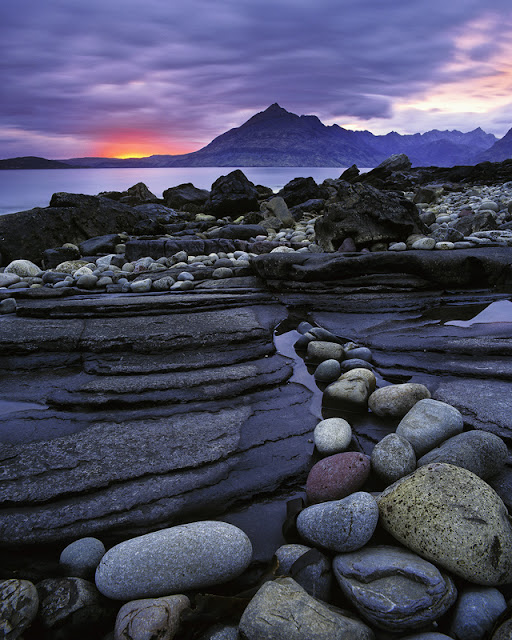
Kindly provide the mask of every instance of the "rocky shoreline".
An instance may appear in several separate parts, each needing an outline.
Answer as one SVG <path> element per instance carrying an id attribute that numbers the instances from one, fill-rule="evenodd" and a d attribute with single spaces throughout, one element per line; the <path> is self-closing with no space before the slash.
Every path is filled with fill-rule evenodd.
<path id="1" fill-rule="evenodd" d="M 191 185 L 168 190 L 161 203 L 140 184 L 125 193 L 94 196 L 56 194 L 42 218 L 56 214 L 53 226 L 30 230 L 38 211 L 0 217 L 0 247 L 4 266 L 0 274 L 0 359 L 3 370 L 1 430 L 0 537 L 3 572 L 0 624 L 16 627 L 7 637 L 50 638 L 242 638 L 505 638 L 508 634 L 512 540 L 508 514 L 512 501 L 508 446 L 512 443 L 507 399 L 512 378 L 510 314 L 512 187 L 505 179 L 492 184 L 450 182 L 410 185 L 415 174 L 400 157 L 365 175 L 353 171 L 338 181 L 294 180 L 277 195 L 250 184 L 239 171 L 202 193 Z M 487 316 L 465 326 L 445 322 L 469 320 L 487 307 Z"/>

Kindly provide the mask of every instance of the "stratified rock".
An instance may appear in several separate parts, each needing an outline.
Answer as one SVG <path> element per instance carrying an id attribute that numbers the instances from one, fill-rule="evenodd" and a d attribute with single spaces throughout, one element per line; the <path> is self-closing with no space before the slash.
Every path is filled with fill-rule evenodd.
<path id="1" fill-rule="evenodd" d="M 178 631 L 180 624 L 180 615 L 183 610 L 190 606 L 189 598 L 184 595 L 173 595 L 165 597 L 152 599 L 133 600 L 123 605 L 118 613 L 115 625 L 114 640 L 147 640 L 151 638 L 158 638 L 158 640 L 172 640 Z"/>
<path id="2" fill-rule="evenodd" d="M 212 185 L 208 203 L 210 212 L 218 218 L 228 215 L 233 215 L 237 217 L 247 212 L 258 209 L 258 193 L 253 183 L 248 180 L 241 170 L 237 169 L 226 176 L 219 177 Z"/>
<path id="3" fill-rule="evenodd" d="M 59 562 L 60 566 L 67 576 L 86 578 L 93 577 L 97 567 L 106 550 L 104 544 L 96 538 L 88 537 L 77 540 L 69 545 L 62 551 Z"/>
<path id="4" fill-rule="evenodd" d="M 245 640 L 313 640 L 373 640 L 374 636 L 370 628 L 357 619 L 350 617 L 334 607 L 328 607 L 312 597 L 291 578 L 279 578 L 263 585 L 249 603 L 240 621 L 239 629 Z"/>
<path id="5" fill-rule="evenodd" d="M 499 617 L 507 609 L 507 603 L 502 593 L 495 588 L 485 587 L 470 587 L 464 589 L 460 594 L 454 610 L 453 619 L 450 628 L 450 635 L 457 640 L 483 640 L 487 635 Z"/>
<path id="6" fill-rule="evenodd" d="M 493 489 L 477 476 L 465 469 L 442 463 L 437 463 L 422 467 L 385 490 L 378 499 L 381 524 L 400 542 L 425 558 L 455 574 L 477 584 L 495 586 L 512 581 L 512 531 L 506 507 Z"/>
<path id="7" fill-rule="evenodd" d="M 246 534 L 235 526 L 223 522 L 203 521 L 178 526 L 137 537 L 117 545 L 105 553 L 96 572 L 96 585 L 103 594 L 113 599 L 126 600 L 148 597 L 156 597 L 224 583 L 240 575 L 248 566 L 252 557 L 252 546 Z"/>
<path id="8" fill-rule="evenodd" d="M 188 210 L 191 204 L 193 210 L 204 205 L 208 199 L 210 194 L 208 190 L 196 188 L 192 183 L 186 183 L 170 188 L 164 191 L 162 195 L 166 206 L 173 208 L 184 210 Z"/>
<path id="9" fill-rule="evenodd" d="M 420 400 L 430 398 L 431 394 L 427 387 L 421 384 L 411 383 L 400 384 L 385 386 L 373 392 L 368 400 L 368 405 L 371 411 L 382 417 L 404 417 L 412 407 Z"/>
<path id="10" fill-rule="evenodd" d="M 390 546 L 366 547 L 354 552 L 336 556 L 333 563 L 335 575 L 342 591 L 365 619 L 379 628 L 395 632 L 402 632 L 423 627 L 436 620 L 446 612 L 455 601 L 457 594 L 454 584 L 448 576 L 442 573 L 431 563 L 404 549 Z"/>
<path id="11" fill-rule="evenodd" d="M 465 468 L 485 480 L 499 473 L 505 464 L 508 456 L 508 448 L 502 439 L 494 434 L 478 430 L 473 431 L 465 432 L 448 439 L 438 447 L 430 451 L 418 460 L 418 467 L 435 462 L 442 462 Z"/>
<path id="12" fill-rule="evenodd" d="M 338 500 L 360 489 L 369 476 L 370 470 L 370 459 L 363 454 L 356 452 L 344 452 L 327 457 L 316 463 L 312 468 L 308 476 L 306 484 L 306 491 L 309 501 L 313 503 L 331 500 Z"/>
<path id="13" fill-rule="evenodd" d="M 372 470 L 383 480 L 388 484 L 390 484 L 411 473 L 416 469 L 416 456 L 413 447 L 406 439 L 395 433 L 391 433 L 386 436 L 375 445 L 371 455 L 371 462 Z"/>
<path id="14" fill-rule="evenodd" d="M 394 242 L 404 240 L 413 233 L 426 233 L 427 229 L 420 220 L 417 207 L 410 201 L 394 192 L 382 192 L 369 185 L 348 183 L 341 181 L 337 187 L 337 201 L 327 205 L 325 215 L 315 222 L 316 242 L 326 251 L 334 251 L 340 246 L 345 238 L 351 237 L 359 248 L 378 242 Z"/>
<path id="15" fill-rule="evenodd" d="M 27 628 L 29 628 L 37 613 L 39 604 L 39 599 L 37 591 L 34 585 L 27 580 L 11 579 L 0 581 L 0 637 L 10 640 L 15 640 L 20 637 Z"/>
<path id="16" fill-rule="evenodd" d="M 298 544 L 287 544 L 278 548 L 275 553 L 275 557 L 278 562 L 278 567 L 276 571 L 276 576 L 290 576 L 313 597 L 322 600 L 327 601 L 329 597 L 332 579 L 331 562 L 330 558 L 318 551 L 304 545 Z"/>
<path id="17" fill-rule="evenodd" d="M 447 439 L 462 432 L 464 422 L 461 414 L 455 407 L 439 401 L 430 399 L 424 399 L 418 401 L 403 418 L 396 429 L 396 433 L 410 442 L 414 449 L 417 456 L 421 456 Z"/>
<path id="18" fill-rule="evenodd" d="M 343 499 L 313 505 L 301 511 L 297 519 L 297 530 L 304 540 L 314 546 L 319 546 L 327 550 L 343 553 L 357 549 L 365 545 L 369 541 L 375 530 L 379 516 L 377 503 L 371 494 L 364 492 L 356 492 Z"/>

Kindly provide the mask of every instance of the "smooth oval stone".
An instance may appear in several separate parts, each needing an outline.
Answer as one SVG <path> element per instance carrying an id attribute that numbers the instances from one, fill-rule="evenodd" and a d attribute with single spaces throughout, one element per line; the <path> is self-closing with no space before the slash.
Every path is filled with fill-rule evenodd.
<path id="1" fill-rule="evenodd" d="M 67 576 L 82 577 L 82 578 L 93 577 L 96 569 L 101 559 L 106 552 L 104 544 L 98 539 L 91 537 L 87 537 L 75 541 L 67 546 L 61 553 L 59 563 L 61 567 Z"/>
<path id="2" fill-rule="evenodd" d="M 424 466 L 384 490 L 378 499 L 381 524 L 400 542 L 425 558 L 467 580 L 482 585 L 495 586 L 512 582 L 512 531 L 506 507 L 494 490 L 476 475 L 462 468 L 443 463 L 437 463 Z"/>
<path id="3" fill-rule="evenodd" d="M 194 277 L 192 273 L 186 271 L 182 271 L 177 277 L 178 282 L 179 281 L 193 281 Z"/>
<path id="4" fill-rule="evenodd" d="M 144 279 L 138 280 L 131 282 L 130 287 L 131 291 L 135 293 L 140 293 L 149 292 L 152 287 L 152 282 L 151 278 L 146 278 Z"/>
<path id="5" fill-rule="evenodd" d="M 311 330 L 313 327 L 309 322 L 303 321 L 298 325 L 297 330 L 298 332 L 303 335 Z"/>
<path id="6" fill-rule="evenodd" d="M 326 360 L 334 359 L 340 361 L 344 355 L 343 347 L 339 344 L 332 342 L 313 340 L 307 345 L 307 360 L 313 364 L 322 362 Z"/>
<path id="7" fill-rule="evenodd" d="M 363 617 L 379 628 L 395 632 L 401 632 L 423 627 L 434 621 L 445 613 L 455 601 L 457 594 L 455 587 L 451 579 L 439 571 L 434 565 L 405 549 L 389 546 L 365 547 L 354 552 L 336 556 L 333 562 L 334 573 L 342 591 Z"/>
<path id="8" fill-rule="evenodd" d="M 170 528 L 148 534 L 122 542 L 108 551 L 102 559 L 96 571 L 96 584 L 101 593 L 112 599 L 126 600 L 175 594 L 188 590 L 224 583 L 240 575 L 248 566 L 252 557 L 252 547 L 248 537 L 242 530 L 228 523 L 213 521 L 201 521 Z"/>
<path id="9" fill-rule="evenodd" d="M 0 637 L 14 640 L 21 637 L 24 631 L 29 627 L 36 616 L 39 604 L 39 598 L 35 585 L 29 581 L 17 579 L 7 579 L 5 580 L 0 580 Z"/>
<path id="10" fill-rule="evenodd" d="M 371 466 L 377 475 L 388 484 L 390 484 L 403 477 L 413 472 L 416 468 L 416 456 L 412 445 L 404 438 L 395 433 L 391 433 L 386 436 L 379 442 L 375 446 L 371 455 Z"/>
<path id="11" fill-rule="evenodd" d="M 15 313 L 17 309 L 17 303 L 15 298 L 6 298 L 0 302 L 0 314 L 6 314 Z"/>
<path id="12" fill-rule="evenodd" d="M 314 443 L 318 451 L 324 455 L 331 455 L 345 451 L 350 444 L 352 437 L 352 430 L 350 424 L 345 420 L 341 418 L 328 418 L 318 423 L 315 428 L 313 434 Z"/>
<path id="13" fill-rule="evenodd" d="M 371 411 L 382 417 L 403 417 L 420 400 L 430 398 L 431 395 L 427 387 L 421 384 L 411 383 L 404 383 L 383 387 L 373 392 L 369 398 L 368 404 Z"/>
<path id="14" fill-rule="evenodd" d="M 215 279 L 221 279 L 233 277 L 234 273 L 232 269 L 228 267 L 217 267 L 212 273 L 212 277 Z"/>
<path id="15" fill-rule="evenodd" d="M 329 359 L 320 363 L 316 369 L 314 375 L 315 379 L 321 382 L 332 382 L 335 380 L 337 380 L 341 373 L 341 366 L 339 361 L 334 359 Z"/>
<path id="16" fill-rule="evenodd" d="M 3 273 L 10 273 L 18 275 L 22 278 L 29 277 L 38 276 L 41 271 L 40 267 L 28 260 L 21 259 L 17 259 L 9 263 L 5 268 Z"/>
<path id="17" fill-rule="evenodd" d="M 371 350 L 366 347 L 356 347 L 346 351 L 346 358 L 364 360 L 362 361 L 371 362 L 372 360 L 372 355 Z"/>
<path id="18" fill-rule="evenodd" d="M 350 358 L 344 360 L 341 364 L 341 371 L 346 372 L 354 369 L 363 368 L 371 370 L 373 369 L 372 364 L 365 360 L 357 358 Z"/>
<path id="19" fill-rule="evenodd" d="M 450 628 L 450 635 L 457 640 L 483 640 L 492 628 L 499 617 L 507 608 L 507 603 L 502 593 L 494 587 L 471 587 L 466 589 L 461 593 L 454 609 L 453 619 Z"/>
<path id="20" fill-rule="evenodd" d="M 430 250 L 434 249 L 436 242 L 434 238 L 427 237 L 421 238 L 417 240 L 413 243 L 411 248 L 415 250 Z"/>
<path id="21" fill-rule="evenodd" d="M 92 273 L 90 274 L 85 273 L 79 276 L 76 283 L 79 288 L 92 289 L 96 286 L 98 281 L 98 277 Z"/>
<path id="22" fill-rule="evenodd" d="M 297 529 L 302 538 L 311 545 L 341 553 L 355 550 L 363 546 L 369 541 L 375 530 L 379 517 L 379 510 L 376 500 L 371 494 L 364 492 L 357 492 L 341 500 L 326 502 L 310 506 L 300 512 L 297 518 Z"/>
<path id="23" fill-rule="evenodd" d="M 190 606 L 190 599 L 184 595 L 174 595 L 166 597 L 131 601 L 122 606 L 117 615 L 114 632 L 114 640 L 147 640 L 153 638 L 160 640 L 172 640 L 175 636 L 179 629 L 181 612 Z"/>
<path id="24" fill-rule="evenodd" d="M 317 340 L 321 341 L 325 341 L 342 344 L 342 340 L 331 332 L 321 327 L 312 327 L 309 331 Z"/>
<path id="25" fill-rule="evenodd" d="M 8 287 L 21 281 L 20 276 L 14 273 L 8 273 L 2 272 L 4 273 L 0 273 L 0 287 Z"/>
<path id="26" fill-rule="evenodd" d="M 275 554 L 278 564 L 275 576 L 287 575 L 291 577 L 312 596 L 321 600 L 328 600 L 330 593 L 332 579 L 331 564 L 331 559 L 316 549 L 300 544 L 288 544 L 280 547 L 276 550 Z"/>
<path id="27" fill-rule="evenodd" d="M 309 336 L 306 334 L 300 336 L 297 340 L 294 345 L 294 348 L 299 351 L 306 350 L 310 342 L 315 339 L 311 336 Z"/>
<path id="28" fill-rule="evenodd" d="M 341 378 L 327 387 L 324 392 L 323 397 L 323 403 L 328 406 L 338 409 L 354 411 L 367 411 L 368 396 L 373 391 L 375 383 L 375 375 L 370 370 L 358 368 L 343 374 Z"/>
<path id="29" fill-rule="evenodd" d="M 368 478 L 370 471 L 370 461 L 369 457 L 358 452 L 344 452 L 323 458 L 310 469 L 306 483 L 306 492 L 310 503 L 314 503 L 332 500 L 338 500 L 360 489 Z"/>
<path id="30" fill-rule="evenodd" d="M 311 596 L 291 578 L 278 578 L 263 585 L 249 603 L 240 619 L 239 630 L 245 640 L 374 640 L 374 634 L 364 623 L 345 614 L 334 607 L 325 605 Z"/>
<path id="31" fill-rule="evenodd" d="M 478 430 L 465 432 L 448 439 L 439 446 L 418 459 L 418 467 L 435 462 L 442 462 L 465 468 L 485 480 L 497 474 L 504 466 L 508 456 L 508 448 L 502 439 L 494 434 Z"/>
<path id="32" fill-rule="evenodd" d="M 443 402 L 430 399 L 425 399 L 417 402 L 413 407 L 403 418 L 396 429 L 396 433 L 410 442 L 414 449 L 417 457 L 422 456 L 445 440 L 462 432 L 464 422 L 461 414 L 457 409 Z"/>

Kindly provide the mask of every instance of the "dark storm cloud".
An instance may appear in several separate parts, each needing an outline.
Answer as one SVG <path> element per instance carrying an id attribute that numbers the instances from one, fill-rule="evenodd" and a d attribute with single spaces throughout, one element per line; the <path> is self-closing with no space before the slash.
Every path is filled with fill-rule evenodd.
<path id="1" fill-rule="evenodd" d="M 388 118 L 394 101 L 463 74 L 478 74 L 478 69 L 445 70 L 446 62 L 453 59 L 456 33 L 469 23 L 492 12 L 509 17 L 509 0 L 465 0 L 397 0 L 389 4 L 378 0 L 250 0 L 113 0 L 4 0 L 0 6 L 0 32 L 1 80 L 4 94 L 0 111 L 0 128 L 9 133 L 3 136 L 0 155 L 7 156 L 15 143 L 17 131 L 31 132 L 43 140 L 55 138 L 56 153 L 74 144 L 111 130 L 135 127 L 159 133 L 195 148 L 276 100 L 292 112 L 317 114 L 321 119 Z M 489 59 L 499 45 L 499 38 L 494 42 L 479 43 L 467 52 L 477 65 Z M 85 148 L 69 154 L 85 155 Z M 31 138 L 25 133 L 23 145 Z"/>

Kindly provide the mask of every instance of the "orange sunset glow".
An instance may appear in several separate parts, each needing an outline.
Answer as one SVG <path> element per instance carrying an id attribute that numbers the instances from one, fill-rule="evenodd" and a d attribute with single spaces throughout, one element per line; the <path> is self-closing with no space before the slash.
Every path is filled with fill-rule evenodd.
<path id="1" fill-rule="evenodd" d="M 107 135 L 96 144 L 93 155 L 100 157 L 118 158 L 122 159 L 147 157 L 153 155 L 177 155 L 189 152 L 192 149 L 186 149 L 164 138 L 143 132 L 133 131 L 123 131 Z"/>

